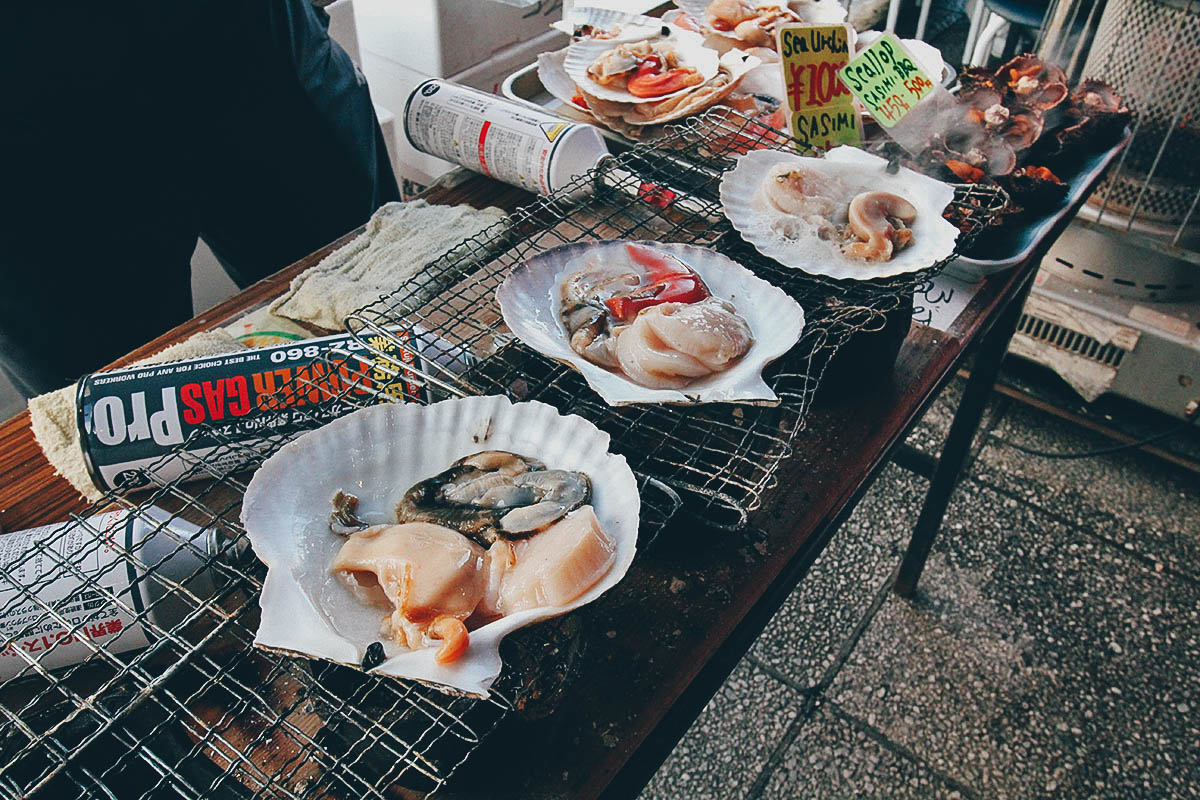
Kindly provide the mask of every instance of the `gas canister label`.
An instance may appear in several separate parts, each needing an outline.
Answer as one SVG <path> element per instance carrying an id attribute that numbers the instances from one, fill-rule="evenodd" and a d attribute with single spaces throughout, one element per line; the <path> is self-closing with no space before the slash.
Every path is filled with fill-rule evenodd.
<path id="1" fill-rule="evenodd" d="M 31 670 L 31 659 L 47 670 L 82 661 L 93 653 L 93 647 L 115 653 L 145 647 L 149 641 L 140 621 L 127 610 L 140 603 L 131 596 L 131 576 L 115 546 L 128 547 L 127 535 L 128 511 L 112 511 L 92 516 L 86 525 L 53 525 L 0 536 L 0 563 L 13 581 L 0 584 L 0 679 L 6 680 Z"/>
<path id="2" fill-rule="evenodd" d="M 147 482 L 148 470 L 167 481 L 181 475 L 185 466 L 178 453 L 185 450 L 199 457 L 229 443 L 251 444 L 281 434 L 297 431 L 310 420 L 330 421 L 374 400 L 424 400 L 424 388 L 413 372 L 388 366 L 395 363 L 419 365 L 411 349 L 420 346 L 406 331 L 372 338 L 374 352 L 347 335 L 324 337 L 215 356 L 94 374 L 81 379 L 78 397 L 78 429 L 91 476 L 100 489 L 132 489 Z"/>
<path id="3" fill-rule="evenodd" d="M 509 104 L 497 98 L 443 82 L 429 81 L 416 89 L 409 98 L 404 117 L 405 132 L 411 144 L 417 149 L 530 191 L 547 194 L 560 187 L 552 185 L 551 167 L 557 145 L 579 126 Z"/>

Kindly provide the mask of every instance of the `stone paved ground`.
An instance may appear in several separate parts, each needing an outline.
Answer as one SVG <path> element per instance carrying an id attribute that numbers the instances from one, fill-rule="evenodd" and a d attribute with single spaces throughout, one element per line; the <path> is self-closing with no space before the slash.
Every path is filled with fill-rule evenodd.
<path id="1" fill-rule="evenodd" d="M 1001 400 L 993 403 L 914 600 L 898 599 L 888 587 L 928 481 L 896 464 L 890 465 L 642 795 L 650 798 L 1058 798 L 1200 798 L 1200 482 L 1194 474 L 1144 455 L 1128 452 L 1076 461 L 1053 461 L 1025 455 L 1007 443 L 1054 451 L 1094 450 L 1111 442 L 1037 410 Z M 962 389 L 952 383 L 908 440 L 914 451 L 934 453 Z"/>

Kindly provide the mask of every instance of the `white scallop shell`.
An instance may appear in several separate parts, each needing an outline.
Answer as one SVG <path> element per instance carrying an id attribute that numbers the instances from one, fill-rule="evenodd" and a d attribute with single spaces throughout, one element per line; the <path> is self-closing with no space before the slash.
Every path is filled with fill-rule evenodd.
<path id="1" fill-rule="evenodd" d="M 684 244 L 643 242 L 657 249 L 675 256 L 698 273 L 716 297 L 732 303 L 749 325 L 755 340 L 749 351 L 732 368 L 697 380 L 683 390 L 650 389 L 584 359 L 570 347 L 566 329 L 560 318 L 560 285 L 575 265 L 570 263 L 587 250 L 624 247 L 625 241 L 572 243 L 547 250 L 519 264 L 497 290 L 497 299 L 508 328 L 528 346 L 547 356 L 576 368 L 608 405 L 617 406 L 638 403 L 661 403 L 689 405 L 713 402 L 741 402 L 758 405 L 776 405 L 779 399 L 760 376 L 765 366 L 790 350 L 798 340 L 804 325 L 804 311 L 792 297 L 727 257 L 710 249 Z"/>
<path id="2" fill-rule="evenodd" d="M 359 410 L 294 440 L 266 461 L 254 475 L 244 496 L 242 520 L 256 555 L 269 567 L 260 602 L 262 614 L 255 645 L 359 667 L 369 643 L 379 640 L 380 613 L 361 605 L 329 569 L 344 539 L 329 531 L 330 499 L 339 488 L 359 496 L 359 516 L 371 523 L 395 521 L 394 506 L 410 486 L 449 467 L 455 460 L 485 449 L 507 450 L 540 459 L 553 468 L 582 471 L 591 477 L 595 513 L 617 548 L 616 562 L 602 581 L 568 606 L 527 610 L 500 618 L 471 632 L 465 656 L 446 666 L 434 662 L 435 647 L 412 651 L 388 644 L 388 658 L 372 672 L 422 681 L 474 695 L 484 695 L 501 670 L 499 643 L 508 632 L 590 603 L 622 579 L 635 555 L 640 503 L 635 479 L 624 457 L 608 453 L 610 436 L 579 416 L 562 416 L 551 406 L 536 402 L 512 403 L 501 395 L 443 401 L 432 405 L 386 404 Z"/>
<path id="3" fill-rule="evenodd" d="M 745 72 L 738 87 L 739 92 L 753 94 L 774 99 L 778 104 L 783 104 L 786 94 L 785 84 L 778 54 L 757 47 L 752 54 L 762 62 Z"/>
<path id="4" fill-rule="evenodd" d="M 567 47 L 557 51 L 539 54 L 537 61 L 537 71 L 538 77 L 544 88 L 557 99 L 569 106 L 592 117 L 590 112 L 586 107 L 576 104 L 573 99 L 578 90 L 576 83 L 566 72 L 563 65 L 567 52 Z"/>
<path id="5" fill-rule="evenodd" d="M 696 87 L 688 87 L 669 94 L 648 98 L 637 98 L 624 89 L 602 86 L 590 78 L 587 72 L 589 67 L 617 45 L 610 41 L 596 40 L 582 40 L 569 45 L 564 62 L 564 69 L 574 82 L 587 93 L 608 101 L 634 104 L 656 102 L 690 91 Z M 706 82 L 716 75 L 720 66 L 720 56 L 716 51 L 704 46 L 702 37 L 692 32 L 674 28 L 667 39 L 675 43 L 680 65 L 695 67 Z"/>
<path id="6" fill-rule="evenodd" d="M 886 173 L 886 160 L 853 147 L 844 146 L 832 149 L 824 158 L 803 157 L 775 150 L 755 150 L 738 158 L 737 166 L 723 176 L 720 185 L 720 196 L 726 216 L 743 237 L 762 254 L 786 266 L 829 278 L 861 280 L 895 276 L 929 267 L 952 254 L 959 230 L 941 215 L 954 196 L 953 187 L 903 167 L 895 175 Z M 790 217 L 769 206 L 762 193 L 762 185 L 770 170 L 781 162 L 792 162 L 809 167 L 841 180 L 847 188 L 845 199 L 847 206 L 854 195 L 866 191 L 887 191 L 904 197 L 917 208 L 918 215 L 913 225 L 913 244 L 887 262 L 867 262 L 846 257 L 835 242 L 818 240 L 815 236 L 789 239 L 776 232 L 778 225 Z"/>
<path id="7" fill-rule="evenodd" d="M 837 24 L 847 21 L 847 9 L 837 0 L 793 0 L 785 3 L 781 0 L 774 3 L 764 0 L 755 5 L 785 5 L 799 16 L 803 22 L 815 24 Z M 742 46 L 744 42 L 730 33 L 712 29 L 708 21 L 707 10 L 712 0 L 674 0 L 674 4 L 699 24 L 707 36 L 728 42 L 730 46 Z"/>
<path id="8" fill-rule="evenodd" d="M 575 6 L 568 12 L 569 16 L 550 25 L 554 28 L 572 37 L 577 26 L 590 25 L 602 30 L 610 30 L 620 25 L 620 33 L 613 38 L 602 40 L 610 44 L 631 42 L 658 36 L 664 23 L 663 20 L 639 14 L 635 14 L 615 9 L 586 6 Z"/>
<path id="9" fill-rule="evenodd" d="M 800 16 L 803 21 L 816 24 L 837 24 L 845 22 L 848 16 L 847 8 L 837 0 L 791 0 L 788 4 L 790 8 Z"/>

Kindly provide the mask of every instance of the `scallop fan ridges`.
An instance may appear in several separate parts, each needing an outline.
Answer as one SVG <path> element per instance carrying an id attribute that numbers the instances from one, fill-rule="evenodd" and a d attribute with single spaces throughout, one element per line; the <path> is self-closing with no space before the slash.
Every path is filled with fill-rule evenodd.
<path id="1" fill-rule="evenodd" d="M 716 297 L 731 302 L 749 324 L 756 340 L 749 351 L 729 370 L 704 378 L 681 390 L 646 388 L 584 359 L 571 349 L 559 313 L 558 289 L 572 262 L 591 248 L 624 247 L 626 241 L 573 243 L 549 249 L 519 264 L 498 290 L 497 299 L 507 325 L 524 343 L 548 357 L 574 367 L 607 404 L 615 406 L 637 403 L 663 403 L 687 405 L 711 402 L 739 402 L 764 405 L 775 405 L 779 400 L 760 375 L 767 364 L 786 353 L 798 341 L 804 325 L 804 312 L 792 297 L 725 256 L 710 249 L 690 245 L 655 242 L 641 242 L 675 256 L 698 273 Z"/>
<path id="2" fill-rule="evenodd" d="M 395 522 L 392 507 L 410 486 L 442 470 L 461 457 L 480 450 L 501 449 L 537 458 L 553 467 L 586 472 L 593 481 L 593 505 L 604 528 L 617 545 L 617 562 L 601 582 L 567 607 L 530 610 L 507 616 L 474 630 L 466 656 L 450 665 L 437 665 L 433 658 L 435 648 L 394 653 L 374 672 L 419 680 L 467 694 L 483 695 L 500 672 L 499 642 L 511 630 L 564 612 L 595 599 L 622 578 L 635 554 L 640 506 L 635 478 L 622 456 L 608 453 L 609 436 L 578 416 L 562 416 L 553 407 L 535 402 L 513 404 L 501 395 L 444 401 L 430 406 L 386 404 L 361 410 L 296 439 L 266 461 L 252 479 L 244 497 L 242 518 L 255 553 L 270 568 L 260 601 L 264 614 L 254 643 L 264 648 L 307 655 L 358 667 L 368 646 L 379 639 L 377 614 L 361 605 L 328 571 L 343 540 L 328 530 L 330 498 L 339 487 L 360 496 L 359 513 L 367 523 Z"/>

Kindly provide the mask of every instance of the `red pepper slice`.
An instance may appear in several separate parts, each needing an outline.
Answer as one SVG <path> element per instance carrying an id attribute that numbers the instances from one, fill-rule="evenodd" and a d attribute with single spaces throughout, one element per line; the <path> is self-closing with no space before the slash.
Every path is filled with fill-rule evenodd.
<path id="1" fill-rule="evenodd" d="M 589 107 L 581 91 L 576 91 L 576 92 L 571 99 L 572 104 L 585 109 L 589 108 Z"/>
<path id="2" fill-rule="evenodd" d="M 694 68 L 676 68 L 660 74 L 643 72 L 643 65 L 639 65 L 637 73 L 627 81 L 627 90 L 631 96 L 642 98 L 656 97 L 669 94 L 703 82 L 703 76 Z"/>
<path id="3" fill-rule="evenodd" d="M 627 243 L 627 252 L 634 262 L 646 268 L 649 282 L 628 295 L 610 298 L 604 302 L 611 315 L 619 321 L 631 321 L 644 308 L 668 302 L 693 303 L 706 299 L 711 293 L 698 275 L 679 260 L 643 245 Z"/>

